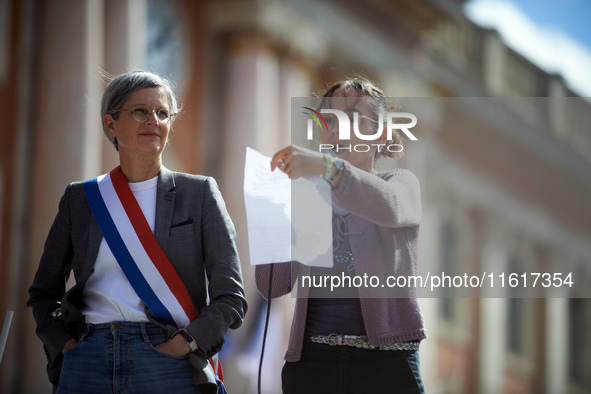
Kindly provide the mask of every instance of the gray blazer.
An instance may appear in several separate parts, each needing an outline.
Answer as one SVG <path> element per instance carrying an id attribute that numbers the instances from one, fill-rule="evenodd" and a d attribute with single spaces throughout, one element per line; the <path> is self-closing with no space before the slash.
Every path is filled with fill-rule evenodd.
<path id="1" fill-rule="evenodd" d="M 194 384 L 216 383 L 211 368 L 207 368 L 207 360 L 221 350 L 227 328 L 236 329 L 241 325 L 247 308 L 240 263 L 236 247 L 236 233 L 214 178 L 169 171 L 163 166 L 159 174 L 156 206 L 155 237 L 175 268 L 186 287 L 197 310 L 198 316 L 187 328 L 198 344 L 199 350 L 191 354 L 190 360 L 194 370 L 193 379 Z M 36 332 L 43 343 L 48 361 L 48 375 L 52 383 L 58 384 L 62 358 L 61 349 L 70 338 L 77 338 L 85 323 L 84 317 L 80 312 L 83 306 L 82 294 L 85 284 L 93 270 L 101 241 L 103 236 L 87 202 L 82 183 L 76 182 L 68 186 L 59 204 L 59 211 L 50 230 L 33 284 L 29 290 L 30 298 L 27 305 L 31 307 L 37 324 Z M 72 271 L 77 283 L 66 292 L 66 281 Z M 175 327 L 165 327 L 171 334 Z M 147 315 L 151 318 L 151 312 L 147 310 Z"/>

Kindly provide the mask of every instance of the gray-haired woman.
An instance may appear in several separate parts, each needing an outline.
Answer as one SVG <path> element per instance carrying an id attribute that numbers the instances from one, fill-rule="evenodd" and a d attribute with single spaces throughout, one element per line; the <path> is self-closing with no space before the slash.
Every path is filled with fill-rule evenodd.
<path id="1" fill-rule="evenodd" d="M 207 393 L 216 391 L 216 364 L 209 361 L 221 350 L 227 329 L 240 327 L 247 309 L 240 265 L 235 243 L 235 231 L 214 178 L 169 171 L 162 164 L 162 152 L 166 146 L 173 121 L 180 110 L 170 82 L 147 71 L 133 71 L 115 77 L 105 89 L 101 106 L 103 130 L 118 152 L 121 165 L 109 173 L 91 180 L 69 184 L 61 200 L 58 212 L 50 231 L 30 293 L 29 303 L 37 323 L 37 333 L 46 350 L 49 377 L 58 393 L 103 393 L 107 392 L 166 393 Z M 66 292 L 65 284 L 72 271 L 77 283 Z"/>

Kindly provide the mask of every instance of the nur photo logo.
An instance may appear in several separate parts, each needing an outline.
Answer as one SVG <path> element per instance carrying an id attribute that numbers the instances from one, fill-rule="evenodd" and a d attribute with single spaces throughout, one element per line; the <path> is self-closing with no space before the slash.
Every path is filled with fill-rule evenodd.
<path id="1" fill-rule="evenodd" d="M 309 141 L 313 140 L 313 135 L 314 123 L 322 131 L 337 133 L 339 141 L 349 141 L 353 133 L 356 138 L 363 141 L 374 141 L 375 143 L 367 143 L 343 145 L 339 143 L 338 145 L 328 144 L 319 144 L 319 151 L 325 149 L 344 150 L 360 152 L 367 152 L 373 147 L 377 147 L 378 151 L 384 148 L 393 153 L 401 152 L 404 146 L 397 144 L 376 143 L 380 141 L 384 141 L 383 137 L 384 131 L 386 134 L 386 141 L 392 141 L 394 130 L 399 130 L 405 134 L 411 141 L 418 141 L 415 135 L 409 130 L 417 124 L 417 120 L 416 116 L 410 113 L 402 112 L 380 112 L 377 120 L 371 118 L 356 112 L 347 113 L 343 111 L 335 109 L 321 109 L 318 111 L 310 107 L 301 107 L 306 110 L 302 113 L 311 117 L 307 121 L 307 130 L 306 137 Z M 366 119 L 377 125 L 374 133 L 360 132 L 360 123 L 361 119 Z M 396 122 L 402 119 L 411 120 L 408 122 L 402 123 Z M 339 128 L 333 131 L 334 126 Z"/>

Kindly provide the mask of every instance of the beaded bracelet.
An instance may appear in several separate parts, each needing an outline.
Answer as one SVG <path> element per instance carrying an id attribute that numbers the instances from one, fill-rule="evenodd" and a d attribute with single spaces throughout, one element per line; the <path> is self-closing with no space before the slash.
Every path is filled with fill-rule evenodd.
<path id="1" fill-rule="evenodd" d="M 344 170 L 344 165 L 342 160 L 338 159 L 337 159 L 332 163 L 335 168 L 336 166 L 336 170 L 330 179 L 327 180 L 332 184 L 343 170 Z"/>
<path id="2" fill-rule="evenodd" d="M 324 179 L 326 180 L 330 180 L 332 173 L 333 169 L 332 162 L 332 156 L 327 153 L 324 154 L 325 164 L 325 168 Z"/>

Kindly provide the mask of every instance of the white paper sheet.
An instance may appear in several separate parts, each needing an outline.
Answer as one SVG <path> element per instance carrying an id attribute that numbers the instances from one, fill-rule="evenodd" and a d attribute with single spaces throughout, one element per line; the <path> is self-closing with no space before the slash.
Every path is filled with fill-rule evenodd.
<path id="1" fill-rule="evenodd" d="M 271 159 L 251 148 L 247 148 L 245 168 L 244 189 L 251 265 L 256 265 L 290 261 L 297 261 L 303 264 L 324 267 L 332 267 L 333 262 L 332 249 L 332 214 L 331 191 L 328 183 L 318 178 L 299 179 L 292 181 L 284 173 L 277 169 L 271 173 L 270 164 Z"/>

